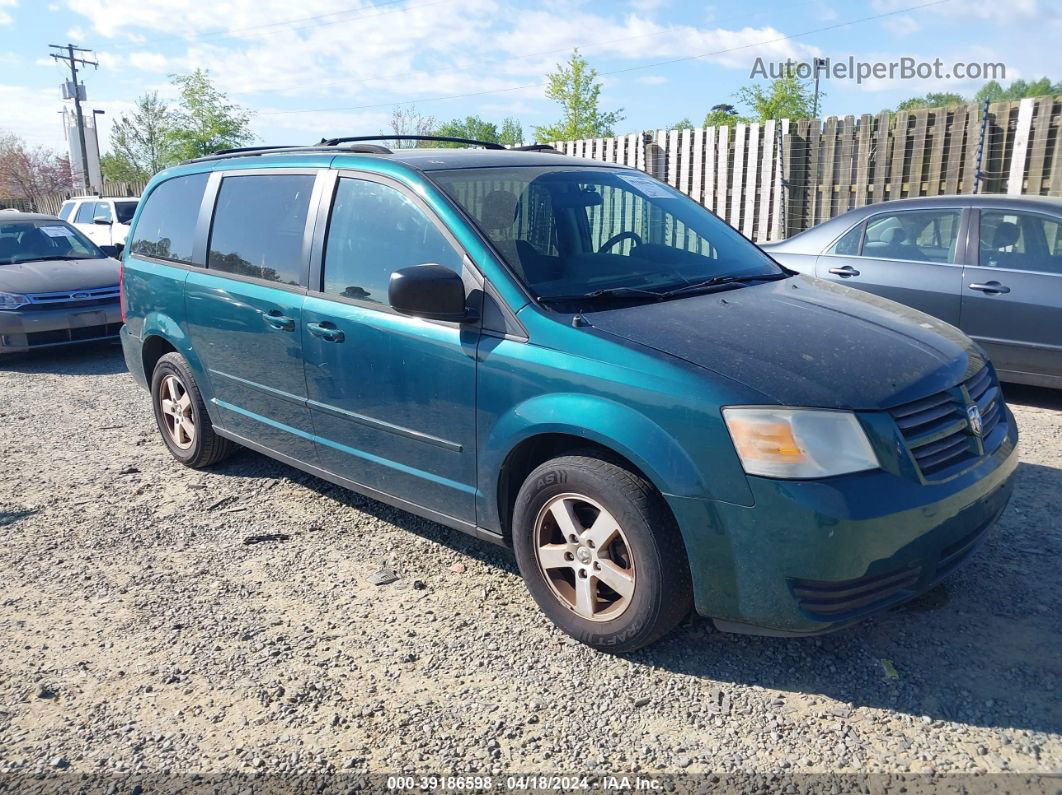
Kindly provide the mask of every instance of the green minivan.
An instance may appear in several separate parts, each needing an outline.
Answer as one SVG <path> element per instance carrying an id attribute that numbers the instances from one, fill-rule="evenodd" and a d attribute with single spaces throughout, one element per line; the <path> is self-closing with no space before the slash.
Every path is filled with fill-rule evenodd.
<path id="1" fill-rule="evenodd" d="M 562 156 L 542 146 L 513 150 L 496 147 L 390 149 L 359 137 L 308 146 L 226 151 L 164 171 L 151 180 L 133 220 L 122 275 L 123 347 L 132 376 L 149 390 L 161 437 L 175 458 L 191 467 L 210 466 L 241 445 L 371 497 L 512 549 L 532 597 L 559 628 L 592 647 L 624 652 L 652 643 L 694 610 L 725 631 L 802 636 L 841 628 L 929 589 L 966 560 L 1008 503 L 1018 435 L 992 366 L 978 346 L 949 324 L 887 300 L 786 270 L 701 205 L 669 186 L 631 168 Z"/>

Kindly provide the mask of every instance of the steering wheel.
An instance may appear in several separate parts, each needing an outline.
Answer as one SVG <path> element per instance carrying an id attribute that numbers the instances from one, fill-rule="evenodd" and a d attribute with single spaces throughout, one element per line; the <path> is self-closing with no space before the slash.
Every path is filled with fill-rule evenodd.
<path id="1" fill-rule="evenodd" d="M 626 239 L 634 240 L 637 246 L 643 245 L 643 240 L 638 234 L 629 230 L 627 230 L 616 234 L 611 237 L 600 246 L 597 253 L 603 253 L 616 245 Z"/>

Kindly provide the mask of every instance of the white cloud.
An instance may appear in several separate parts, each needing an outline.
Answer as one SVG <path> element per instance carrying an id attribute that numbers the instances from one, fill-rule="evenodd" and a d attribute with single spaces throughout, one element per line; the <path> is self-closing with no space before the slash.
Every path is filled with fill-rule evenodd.
<path id="1" fill-rule="evenodd" d="M 64 151 L 66 147 L 59 112 L 61 106 L 58 87 L 34 89 L 18 85 L 0 84 L 0 127 L 23 138 L 31 145 L 43 144 Z"/>
<path id="2" fill-rule="evenodd" d="M 922 29 L 922 25 L 912 17 L 907 15 L 900 15 L 887 18 L 883 20 L 882 24 L 891 34 L 897 37 L 902 37 L 910 35 Z"/>
<path id="3" fill-rule="evenodd" d="M 1010 0 L 1004 3 L 997 0 L 949 0 L 951 1 L 924 8 L 920 13 L 932 14 L 958 20 L 973 18 L 1006 25 L 1021 24 L 1033 19 L 1044 19 L 1050 14 L 1039 0 Z M 911 6 L 910 0 L 872 0 L 872 8 L 879 13 L 894 11 Z"/>
<path id="4" fill-rule="evenodd" d="M 11 14 L 3 10 L 6 8 L 15 8 L 18 4 L 18 0 L 0 0 L 0 25 L 9 25 L 13 20 Z"/>
<path id="5" fill-rule="evenodd" d="M 66 35 L 68 41 L 79 41 L 86 38 L 86 32 L 81 28 L 76 26 L 68 29 Z"/>
<path id="6" fill-rule="evenodd" d="M 660 85 L 668 82 L 667 78 L 661 75 L 653 74 L 645 75 L 637 78 L 637 82 L 644 85 Z"/>

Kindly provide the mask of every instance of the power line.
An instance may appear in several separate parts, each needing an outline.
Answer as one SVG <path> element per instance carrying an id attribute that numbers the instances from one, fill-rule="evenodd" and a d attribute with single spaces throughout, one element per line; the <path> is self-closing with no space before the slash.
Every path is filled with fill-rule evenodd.
<path id="1" fill-rule="evenodd" d="M 691 56 L 686 56 L 598 73 L 602 76 L 607 76 L 660 67 L 730 53 L 839 29 L 916 10 L 944 4 L 952 0 L 929 0 L 929 1 L 872 15 L 758 42 L 746 44 Z M 356 106 L 315 108 L 260 112 L 259 115 L 286 115 L 303 113 L 340 112 L 373 109 L 398 105 L 420 104 L 464 98 L 493 95 L 541 87 L 543 82 L 535 82 L 511 87 L 410 100 L 375 103 Z"/>

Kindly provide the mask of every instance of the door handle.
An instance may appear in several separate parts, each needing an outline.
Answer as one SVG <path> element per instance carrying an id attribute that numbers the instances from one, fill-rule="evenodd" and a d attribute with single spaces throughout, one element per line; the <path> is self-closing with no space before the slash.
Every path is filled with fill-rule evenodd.
<path id="1" fill-rule="evenodd" d="M 343 342 L 345 338 L 344 332 L 325 320 L 323 323 L 310 322 L 305 325 L 311 334 L 330 342 Z"/>
<path id="2" fill-rule="evenodd" d="M 289 332 L 294 331 L 295 326 L 295 322 L 293 318 L 286 316 L 279 310 L 272 310 L 262 315 L 264 321 L 269 325 L 276 329 Z"/>
<path id="3" fill-rule="evenodd" d="M 969 289 L 975 290 L 990 294 L 1004 294 L 1010 292 L 1010 288 L 994 280 L 984 283 L 972 283 L 968 285 Z"/>
<path id="4" fill-rule="evenodd" d="M 828 272 L 841 277 L 846 278 L 860 275 L 860 271 L 851 266 L 847 266 L 830 268 Z"/>

